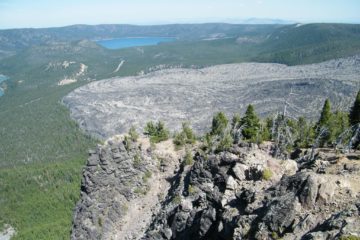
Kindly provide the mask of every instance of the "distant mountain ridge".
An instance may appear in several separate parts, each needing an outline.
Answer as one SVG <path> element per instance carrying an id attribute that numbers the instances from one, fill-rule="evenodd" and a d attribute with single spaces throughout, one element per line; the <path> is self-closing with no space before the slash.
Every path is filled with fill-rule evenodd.
<path id="1" fill-rule="evenodd" d="M 96 25 L 76 25 L 54 28 L 44 28 L 36 29 L 32 28 L 0 30 L 0 57 L 7 53 L 8 55 L 34 45 L 40 45 L 55 42 L 64 41 L 66 42 L 86 39 L 91 40 L 111 38 L 132 37 L 149 37 L 153 36 L 158 37 L 175 37 L 182 40 L 196 40 L 209 37 L 213 34 L 222 33 L 229 37 L 235 37 L 239 35 L 251 35 L 268 34 L 279 25 L 252 25 L 236 24 L 214 23 L 206 23 L 204 24 L 180 24 L 158 25 L 149 26 L 129 25 L 112 24 Z"/>
<path id="2" fill-rule="evenodd" d="M 94 40 L 110 38 L 133 37 L 175 37 L 182 41 L 190 41 L 211 38 L 215 35 L 225 38 L 255 38 L 261 42 L 265 42 L 270 51 L 290 47 L 312 44 L 323 44 L 326 42 L 347 41 L 351 42 L 360 40 L 360 24 L 293 24 L 289 25 L 277 24 L 266 24 L 262 19 L 248 19 L 242 24 L 213 23 L 195 24 L 176 24 L 145 26 L 135 25 L 106 24 L 102 25 L 75 25 L 63 27 L 51 28 L 42 28 L 36 29 L 32 28 L 0 30 L 0 58 L 2 58 L 13 55 L 22 50 L 35 45 L 42 45 L 57 42 L 68 42 L 81 40 L 85 39 L 90 40 Z M 271 23 L 281 23 L 283 22 L 272 21 Z"/>

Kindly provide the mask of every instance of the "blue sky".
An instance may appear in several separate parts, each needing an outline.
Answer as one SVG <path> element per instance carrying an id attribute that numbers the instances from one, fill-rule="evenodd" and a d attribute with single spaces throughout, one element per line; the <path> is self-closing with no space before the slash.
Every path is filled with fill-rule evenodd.
<path id="1" fill-rule="evenodd" d="M 290 20 L 298 22 L 335 22 L 360 23 L 360 0 L 0 0 L 0 28 L 40 27 L 61 26 L 75 24 L 129 23 L 136 24 L 157 24 L 182 22 L 212 22 L 216 21 L 231 22 L 249 18 L 266 18 Z"/>

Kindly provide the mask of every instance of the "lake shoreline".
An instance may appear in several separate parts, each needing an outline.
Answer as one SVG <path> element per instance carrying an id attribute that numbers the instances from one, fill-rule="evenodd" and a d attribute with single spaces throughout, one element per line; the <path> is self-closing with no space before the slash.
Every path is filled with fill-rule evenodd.
<path id="1" fill-rule="evenodd" d="M 135 47 L 148 46 L 158 45 L 160 43 L 172 42 L 177 40 L 177 38 L 173 37 L 126 37 L 122 38 L 118 38 L 108 39 L 99 40 L 95 41 L 97 44 L 105 48 L 114 50 L 115 49 L 119 49 Z"/>

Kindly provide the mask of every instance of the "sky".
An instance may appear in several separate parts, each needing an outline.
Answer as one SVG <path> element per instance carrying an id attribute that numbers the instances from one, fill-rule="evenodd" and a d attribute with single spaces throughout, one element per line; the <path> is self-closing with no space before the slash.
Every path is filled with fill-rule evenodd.
<path id="1" fill-rule="evenodd" d="M 237 23 L 249 18 L 280 19 L 303 23 L 318 22 L 360 23 L 360 0 L 0 0 L 0 28 L 49 27 L 63 26 L 75 24 L 105 24 L 109 23 L 120 24 L 137 24 L 146 25 L 155 24 L 178 23 L 221 22 Z"/>

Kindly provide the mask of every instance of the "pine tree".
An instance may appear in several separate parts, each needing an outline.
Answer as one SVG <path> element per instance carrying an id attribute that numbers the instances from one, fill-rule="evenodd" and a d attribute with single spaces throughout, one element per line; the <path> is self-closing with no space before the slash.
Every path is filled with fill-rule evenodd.
<path id="1" fill-rule="evenodd" d="M 217 151 L 225 151 L 229 149 L 232 145 L 233 143 L 233 139 L 230 133 L 230 132 L 227 131 L 221 138 L 217 148 Z"/>
<path id="2" fill-rule="evenodd" d="M 240 125 L 241 120 L 241 116 L 238 114 L 234 114 L 231 122 L 231 129 L 235 129 L 239 126 L 237 125 Z"/>
<path id="3" fill-rule="evenodd" d="M 271 139 L 271 130 L 273 121 L 271 117 L 267 117 L 262 124 L 262 126 L 261 137 L 263 141 L 270 141 Z"/>
<path id="4" fill-rule="evenodd" d="M 260 129 L 260 123 L 259 119 L 256 114 L 253 106 L 250 104 L 248 106 L 244 116 L 241 120 L 241 124 L 243 127 L 242 133 L 245 139 L 255 141 L 257 137 L 258 133 Z"/>
<path id="5" fill-rule="evenodd" d="M 187 122 L 183 122 L 185 123 L 182 123 L 182 131 L 178 133 L 175 134 L 173 142 L 177 148 L 179 148 L 187 144 L 194 144 L 196 140 L 196 137 L 191 128 Z"/>
<path id="6" fill-rule="evenodd" d="M 349 117 L 348 113 L 336 110 L 333 114 L 332 120 L 330 126 L 332 130 L 333 138 L 334 140 L 347 130 L 349 127 Z"/>
<path id="7" fill-rule="evenodd" d="M 324 104 L 322 110 L 319 120 L 316 125 L 315 127 L 317 137 L 318 135 L 322 133 L 322 129 L 324 129 L 326 130 L 324 134 L 321 138 L 319 143 L 321 147 L 322 146 L 326 143 L 329 143 L 333 134 L 332 135 L 332 130 L 331 125 L 332 117 L 330 101 L 329 99 L 326 99 Z"/>
<path id="8" fill-rule="evenodd" d="M 326 99 L 318 122 L 317 125 L 318 128 L 324 127 L 328 127 L 329 125 L 332 114 L 331 111 L 331 107 L 329 99 Z"/>
<path id="9" fill-rule="evenodd" d="M 219 136 L 224 134 L 225 129 L 226 129 L 228 124 L 228 120 L 226 116 L 223 112 L 218 112 L 213 118 L 212 122 L 212 126 L 211 135 L 219 135 Z"/>
<path id="10" fill-rule="evenodd" d="M 184 133 L 186 137 L 186 143 L 189 144 L 194 144 L 196 140 L 196 137 L 194 133 L 189 124 L 190 123 L 185 122 L 183 123 L 182 124 L 182 130 Z"/>
<path id="11" fill-rule="evenodd" d="M 350 122 L 350 123 L 352 126 L 357 124 L 360 123 L 360 91 L 358 91 L 356 98 L 352 107 L 349 114 Z"/>
<path id="12" fill-rule="evenodd" d="M 353 105 L 350 110 L 349 117 L 349 121 L 351 126 L 355 126 L 352 129 L 352 138 L 354 139 L 352 145 L 353 148 L 356 149 L 358 148 L 360 144 L 360 140 L 358 136 L 358 126 L 356 125 L 360 124 L 360 91 L 358 91 L 356 98 Z"/>
<path id="13" fill-rule="evenodd" d="M 149 136 L 151 142 L 156 143 L 167 140 L 169 137 L 169 132 L 165 127 L 164 123 L 160 121 L 159 121 L 155 124 L 151 121 L 147 123 L 144 130 L 144 134 Z"/>
<path id="14" fill-rule="evenodd" d="M 154 123 L 155 122 L 150 121 L 149 123 L 148 121 L 144 129 L 144 134 L 147 135 L 152 136 L 156 135 L 156 127 Z"/>
<path id="15" fill-rule="evenodd" d="M 295 141 L 295 145 L 296 147 L 305 148 L 309 147 L 313 142 L 314 140 L 314 129 L 311 123 L 308 122 L 305 117 L 301 116 L 303 117 L 299 117 L 296 124 L 297 137 Z"/>
<path id="16" fill-rule="evenodd" d="M 231 132 L 230 132 L 232 137 L 234 141 L 234 143 L 238 143 L 240 141 L 241 137 L 241 118 L 239 114 L 234 114 L 231 123 Z"/>

